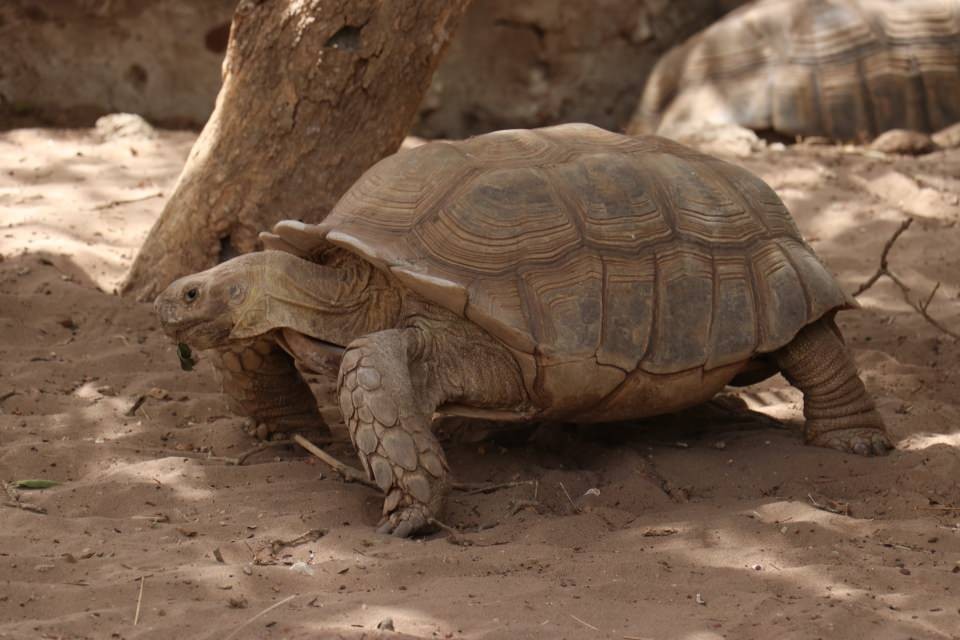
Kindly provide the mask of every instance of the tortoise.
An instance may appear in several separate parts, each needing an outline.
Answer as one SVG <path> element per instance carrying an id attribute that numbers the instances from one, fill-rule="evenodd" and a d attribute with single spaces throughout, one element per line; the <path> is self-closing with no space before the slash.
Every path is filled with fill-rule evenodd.
<path id="1" fill-rule="evenodd" d="M 866 455 L 884 454 L 891 446 L 883 422 L 866 391 L 832 317 L 837 311 L 856 307 L 804 241 L 783 203 L 763 181 L 745 170 L 660 137 L 627 137 L 583 123 L 537 129 L 500 131 L 457 142 L 434 142 L 387 157 L 366 171 L 319 225 L 284 220 L 262 236 L 266 250 L 241 256 L 172 283 L 155 302 L 164 330 L 177 341 L 225 353 L 225 388 L 253 418 L 279 430 L 319 420 L 311 393 L 294 367 L 319 372 L 330 357 L 339 358 L 336 399 L 364 469 L 385 493 L 381 530 L 403 537 L 427 527 L 438 514 L 450 484 L 448 464 L 430 425 L 435 413 L 521 421 L 609 422 L 662 414 L 707 401 L 728 384 L 749 384 L 780 371 L 804 393 L 805 436 L 808 443 Z"/>
<path id="2" fill-rule="evenodd" d="M 757 0 L 741 7 L 673 49 L 658 62 L 647 81 L 642 98 L 626 129 L 632 133 L 657 133 L 674 137 L 681 131 L 706 124 L 736 124 L 777 137 L 824 137 L 839 141 L 865 142 L 892 128 L 932 133 L 960 121 L 960 0 L 913 0 L 904 3 L 887 0 Z"/>

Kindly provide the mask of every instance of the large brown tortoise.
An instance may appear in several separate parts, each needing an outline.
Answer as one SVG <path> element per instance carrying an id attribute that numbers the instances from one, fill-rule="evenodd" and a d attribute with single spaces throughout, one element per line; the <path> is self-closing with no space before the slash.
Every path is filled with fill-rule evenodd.
<path id="1" fill-rule="evenodd" d="M 174 340 L 222 353 L 225 389 L 249 415 L 274 430 L 321 424 L 313 396 L 295 368 L 319 372 L 329 353 L 342 354 L 337 382 L 341 412 L 365 470 L 385 492 L 382 530 L 404 537 L 425 527 L 438 515 L 449 487 L 448 464 L 430 425 L 436 412 L 509 420 L 591 422 L 616 421 L 666 413 L 707 401 L 728 384 L 750 383 L 780 372 L 804 393 L 805 436 L 808 443 L 866 455 L 884 454 L 890 446 L 884 425 L 864 387 L 832 318 L 837 310 L 857 306 L 812 253 L 776 193 L 750 172 L 659 137 L 627 137 L 581 123 L 540 129 L 495 132 L 459 142 L 435 142 L 388 157 L 367 171 L 318 226 L 285 221 L 263 237 L 268 250 L 244 255 L 171 284 L 155 302 L 165 330 Z"/>
<path id="2" fill-rule="evenodd" d="M 960 121 L 960 0 L 758 0 L 740 8 L 672 50 L 660 60 L 647 81 L 641 103 L 627 128 L 630 133 L 657 133 L 670 136 L 706 124 L 734 124 L 787 136 L 820 136 L 842 141 L 866 141 L 894 128 L 933 133 Z"/>

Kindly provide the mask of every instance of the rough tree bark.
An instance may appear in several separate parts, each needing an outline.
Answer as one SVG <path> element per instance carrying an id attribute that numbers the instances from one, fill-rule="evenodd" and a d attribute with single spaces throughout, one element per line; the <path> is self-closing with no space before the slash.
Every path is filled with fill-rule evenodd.
<path id="1" fill-rule="evenodd" d="M 223 70 L 223 83 L 214 112 L 192 150 L 173 193 L 141 249 L 121 292 L 148 301 L 176 278 L 257 247 L 257 234 L 284 217 L 318 222 L 366 168 L 398 148 L 413 119 L 439 59 L 470 0 L 243 0 L 236 9 Z"/>

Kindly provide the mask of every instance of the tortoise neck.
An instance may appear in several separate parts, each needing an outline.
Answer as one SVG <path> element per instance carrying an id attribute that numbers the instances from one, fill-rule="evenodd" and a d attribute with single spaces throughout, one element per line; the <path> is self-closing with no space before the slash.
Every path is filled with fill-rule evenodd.
<path id="1" fill-rule="evenodd" d="M 371 265 L 351 254 L 323 255 L 320 263 L 281 251 L 265 251 L 259 293 L 236 325 L 232 337 L 260 335 L 272 329 L 287 328 L 311 337 L 344 347 L 358 336 L 395 326 L 399 317 L 400 297 L 386 277 Z"/>

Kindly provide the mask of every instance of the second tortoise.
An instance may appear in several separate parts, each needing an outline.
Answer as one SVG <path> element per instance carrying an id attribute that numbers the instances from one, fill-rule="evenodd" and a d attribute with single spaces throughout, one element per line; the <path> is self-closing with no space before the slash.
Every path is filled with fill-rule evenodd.
<path id="1" fill-rule="evenodd" d="M 823 137 L 839 141 L 865 142 L 892 130 L 932 133 L 960 122 L 960 0 L 757 0 L 743 6 L 667 53 L 657 64 L 646 83 L 641 101 L 627 129 L 632 133 L 656 133 L 674 137 L 706 125 L 731 124 L 785 137 Z M 896 136 L 885 143 L 889 148 L 897 142 Z"/>

